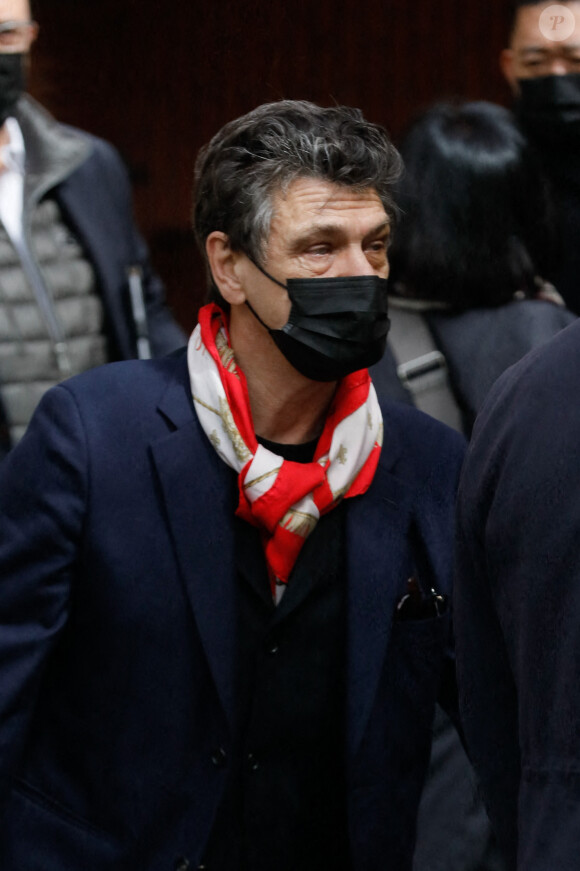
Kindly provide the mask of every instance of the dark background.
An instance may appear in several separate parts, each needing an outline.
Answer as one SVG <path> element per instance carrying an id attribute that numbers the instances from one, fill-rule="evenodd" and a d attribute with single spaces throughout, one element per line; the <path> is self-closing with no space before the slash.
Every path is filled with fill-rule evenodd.
<path id="1" fill-rule="evenodd" d="M 110 140 L 121 152 L 133 177 L 137 220 L 151 248 L 153 262 L 167 285 L 169 301 L 185 329 L 191 329 L 204 292 L 203 269 L 190 230 L 193 165 L 197 151 L 224 123 L 263 102 L 284 98 L 308 99 L 326 105 L 337 103 L 359 106 L 370 120 L 384 124 L 397 142 L 411 116 L 434 100 L 455 96 L 509 103 L 509 93 L 499 73 L 497 57 L 506 40 L 509 23 L 509 0 L 489 0 L 478 4 L 457 0 L 314 0 L 281 3 L 274 0 L 226 0 L 204 5 L 194 0 L 162 3 L 158 0 L 36 0 L 33 11 L 42 28 L 34 49 L 29 91 L 62 121 L 69 122 Z"/>

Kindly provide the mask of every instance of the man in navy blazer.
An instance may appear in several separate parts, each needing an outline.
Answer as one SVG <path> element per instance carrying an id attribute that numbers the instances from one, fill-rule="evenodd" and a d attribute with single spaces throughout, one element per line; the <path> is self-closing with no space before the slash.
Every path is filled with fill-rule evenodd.
<path id="1" fill-rule="evenodd" d="M 182 871 L 196 869 L 411 871 L 417 808 L 428 761 L 435 699 L 453 688 L 449 643 L 454 496 L 464 446 L 460 436 L 409 406 L 379 405 L 366 368 L 383 352 L 388 324 L 386 305 L 387 246 L 395 215 L 390 192 L 401 162 L 382 128 L 365 121 L 359 111 L 285 100 L 261 107 L 224 127 L 198 157 L 195 226 L 207 263 L 213 301 L 203 308 L 187 350 L 161 360 L 118 362 L 76 377 L 48 392 L 21 442 L 0 467 L 0 865 L 3 871 Z"/>
<path id="2" fill-rule="evenodd" d="M 576 603 L 580 603 L 580 522 L 579 477 L 580 473 L 578 379 L 580 371 L 580 323 L 575 322 L 542 348 L 532 352 L 499 379 L 480 414 L 466 460 L 458 502 L 458 549 L 454 616 L 457 640 L 457 660 L 462 720 L 472 761 L 479 775 L 490 817 L 509 860 L 508 868 L 520 871 L 577 870 L 580 840 L 580 792 L 579 775 L 580 695 L 577 688 L 580 665 L 580 624 Z"/>

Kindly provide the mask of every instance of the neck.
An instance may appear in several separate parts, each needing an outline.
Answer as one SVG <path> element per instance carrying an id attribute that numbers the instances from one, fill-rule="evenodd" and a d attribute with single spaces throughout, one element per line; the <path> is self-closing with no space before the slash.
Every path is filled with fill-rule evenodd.
<path id="1" fill-rule="evenodd" d="M 318 382 L 305 378 L 291 366 L 278 349 L 266 330 L 256 320 L 246 306 L 232 308 L 230 320 L 230 335 L 237 362 L 243 371 L 246 377 L 255 432 L 257 436 L 282 444 L 300 444 L 313 440 L 321 434 L 336 387 L 336 382 Z"/>
<path id="2" fill-rule="evenodd" d="M 256 435 L 281 444 L 302 444 L 313 440 L 321 434 L 336 387 L 334 383 L 309 382 L 300 386 L 287 385 L 284 391 L 270 379 L 261 376 L 256 377 L 246 372 L 253 420 Z"/>
<path id="3" fill-rule="evenodd" d="M 6 123 L 4 123 L 0 128 L 0 147 L 9 144 L 10 139 Z M 1 158 L 0 157 L 0 171 L 6 168 Z"/>

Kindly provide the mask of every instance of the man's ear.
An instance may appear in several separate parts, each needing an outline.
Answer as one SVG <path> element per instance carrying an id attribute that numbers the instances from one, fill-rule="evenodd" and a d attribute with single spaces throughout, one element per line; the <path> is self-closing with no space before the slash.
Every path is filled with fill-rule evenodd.
<path id="1" fill-rule="evenodd" d="M 209 265 L 215 283 L 223 298 L 231 305 L 239 305 L 245 302 L 246 298 L 239 272 L 239 264 L 244 254 L 232 250 L 227 234 L 220 231 L 214 231 L 207 237 L 205 247 Z"/>
<path id="2" fill-rule="evenodd" d="M 500 68 L 515 97 L 519 94 L 519 87 L 515 71 L 515 63 L 514 50 L 506 48 L 501 51 L 499 61 Z"/>

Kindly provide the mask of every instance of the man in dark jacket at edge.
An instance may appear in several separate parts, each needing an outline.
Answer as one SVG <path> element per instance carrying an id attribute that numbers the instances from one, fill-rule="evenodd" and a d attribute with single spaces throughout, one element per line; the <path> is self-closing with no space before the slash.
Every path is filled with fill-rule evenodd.
<path id="1" fill-rule="evenodd" d="M 462 475 L 458 508 L 458 554 L 454 610 L 462 720 L 472 761 L 479 775 L 483 793 L 497 836 L 508 856 L 508 871 L 574 871 L 578 868 L 580 819 L 580 695 L 578 688 L 580 641 L 577 601 L 580 609 L 580 501 L 578 497 L 580 472 L 578 380 L 580 372 L 580 324 L 577 320 L 547 344 L 529 354 L 498 379 L 478 418 Z"/>
<path id="2" fill-rule="evenodd" d="M 382 128 L 366 121 L 358 110 L 284 101 L 263 106 L 225 126 L 199 155 L 196 172 L 195 228 L 208 265 L 213 301 L 204 306 L 186 351 L 155 361 L 129 361 L 101 367 L 57 386 L 45 395 L 24 437 L 0 467 L 0 866 L 3 870 L 176 871 L 199 869 L 270 871 L 411 871 L 418 804 L 428 762 L 435 701 L 454 684 L 448 652 L 454 500 L 464 444 L 461 436 L 413 408 L 393 403 L 380 407 L 367 369 L 384 351 L 387 331 L 387 245 L 395 216 L 391 193 L 401 161 Z"/>
<path id="3" fill-rule="evenodd" d="M 580 153 L 580 4 L 577 0 L 555 4 L 547 0 L 515 0 L 512 28 L 508 47 L 503 50 L 500 57 L 501 69 L 512 90 L 515 99 L 514 110 L 522 128 L 539 153 L 545 173 L 551 184 L 555 208 L 557 250 L 556 265 L 553 273 L 545 276 L 553 283 L 571 310 L 580 315 Z"/>
<path id="4" fill-rule="evenodd" d="M 50 387 L 69 376 L 107 361 L 167 353 L 185 343 L 185 337 L 164 305 L 163 287 L 151 268 L 146 247 L 133 222 L 130 182 L 119 156 L 107 142 L 56 122 L 24 92 L 30 48 L 38 32 L 27 0 L 0 0 L 0 457 L 20 439 L 41 396 Z"/>

